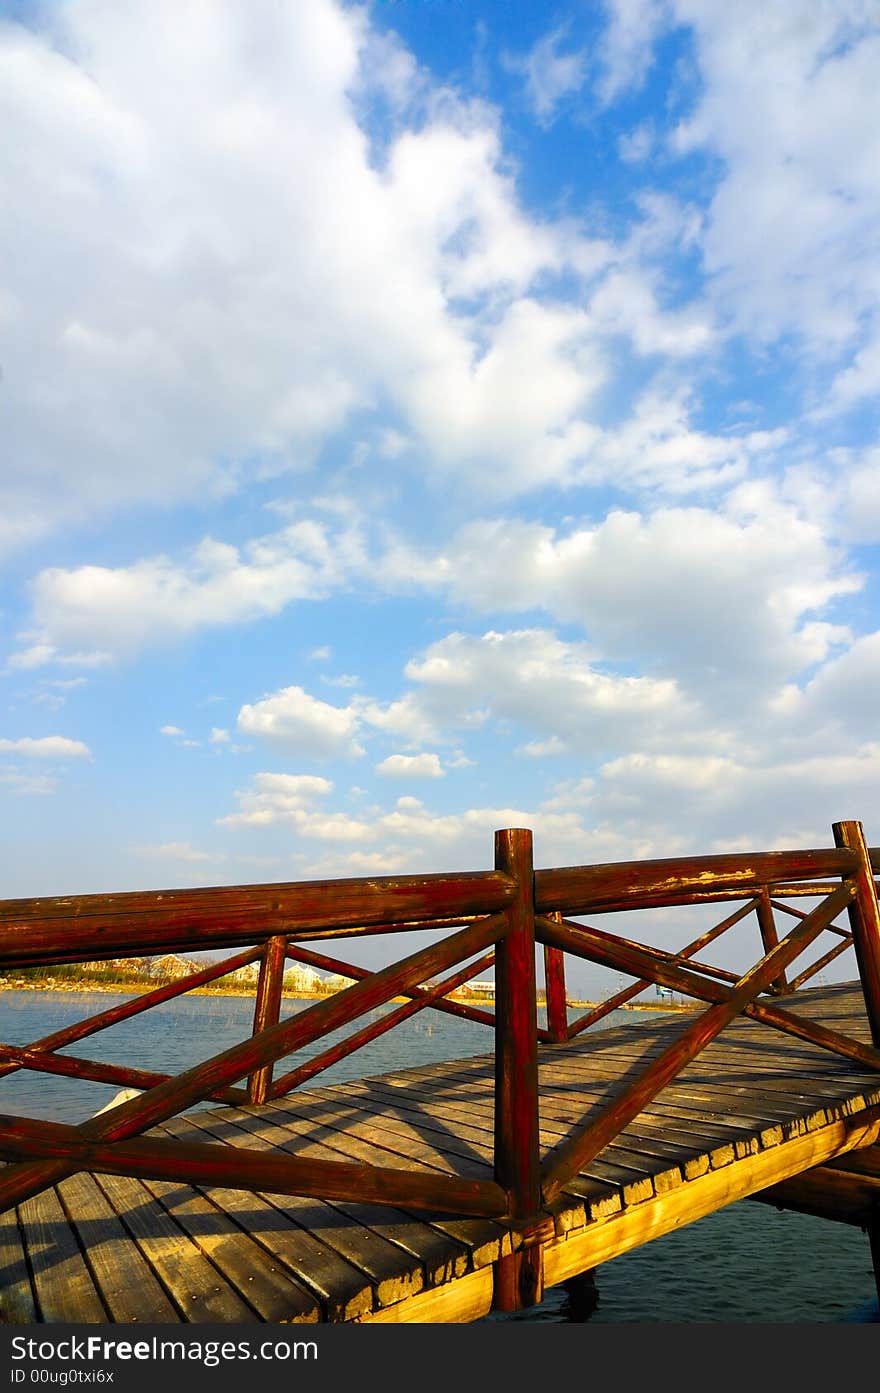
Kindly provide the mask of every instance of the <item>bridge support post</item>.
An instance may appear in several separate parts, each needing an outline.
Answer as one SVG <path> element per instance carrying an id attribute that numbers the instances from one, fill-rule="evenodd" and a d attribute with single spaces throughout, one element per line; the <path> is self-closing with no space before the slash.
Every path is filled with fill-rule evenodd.
<path id="1" fill-rule="evenodd" d="M 261 961 L 256 994 L 253 1030 L 254 1036 L 277 1023 L 280 1017 L 280 1012 L 287 943 L 286 937 L 278 935 L 267 940 Z M 266 1102 L 273 1075 L 273 1065 L 264 1066 L 248 1077 L 248 1099 L 251 1104 L 261 1104 Z"/>
<path id="2" fill-rule="evenodd" d="M 761 891 L 756 910 L 759 927 L 765 954 L 777 947 L 779 940 L 769 893 L 765 886 Z M 771 985 L 771 990 L 778 995 L 785 994 L 789 989 L 784 968 Z"/>
<path id="3" fill-rule="evenodd" d="M 848 913 L 860 978 L 874 1045 L 880 1048 L 880 905 L 872 866 L 861 823 L 856 821 L 844 821 L 833 824 L 835 846 L 848 848 L 857 854 L 858 866 L 854 877 L 858 894 L 848 907 Z"/>
<path id="4" fill-rule="evenodd" d="M 582 1273 L 563 1282 L 562 1286 L 565 1291 L 568 1303 L 569 1319 L 573 1322 L 585 1322 L 589 1320 L 599 1303 L 599 1297 L 596 1278 L 596 1269 L 588 1269 Z"/>
<path id="5" fill-rule="evenodd" d="M 495 1180 L 509 1193 L 511 1226 L 524 1237 L 523 1247 L 497 1261 L 495 1276 L 494 1309 L 510 1311 L 536 1304 L 543 1298 L 541 1247 L 536 1228 L 541 1202 L 539 1141 L 534 896 L 534 880 L 531 830 L 506 828 L 495 833 L 495 868 L 515 880 L 517 892 L 507 909 L 509 928 L 496 951 L 495 1124 Z"/>
<path id="6" fill-rule="evenodd" d="M 547 1020 L 547 1026 L 552 1043 L 561 1043 L 568 1039 L 568 1026 L 564 955 L 563 950 L 546 944 L 543 951 Z M 558 912 L 554 912 L 550 917 L 559 921 L 563 916 Z"/>

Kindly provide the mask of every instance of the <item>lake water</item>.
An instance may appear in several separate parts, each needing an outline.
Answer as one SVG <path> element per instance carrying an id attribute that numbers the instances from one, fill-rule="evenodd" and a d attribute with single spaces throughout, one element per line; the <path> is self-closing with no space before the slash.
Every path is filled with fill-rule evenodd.
<path id="1" fill-rule="evenodd" d="M 867 1236 L 859 1230 L 743 1200 L 604 1265 L 598 1272 L 599 1303 L 589 1318 L 591 1323 L 648 1322 L 794 1323 L 880 1322 L 880 1316 Z M 233 1045 L 250 1033 L 253 1000 L 225 997 L 195 996 L 174 1000 L 72 1046 L 68 1052 L 106 1061 L 174 1072 Z M 437 1013 L 423 1012 L 322 1074 L 317 1082 L 340 1081 L 441 1060 L 489 1053 L 492 1034 L 484 1027 Z M 79 1123 L 116 1095 L 115 1087 L 21 1071 L 0 1081 L 0 1111 Z M 0 1040 L 22 1045 L 122 1000 L 124 996 L 21 991 L 0 992 Z M 577 1319 L 562 1288 L 551 1288 L 539 1309 L 511 1316 L 492 1316 L 487 1320 L 569 1323 Z M 602 1026 L 638 1023 L 639 1013 L 616 1012 Z M 285 999 L 282 1016 L 303 1009 L 308 1003 Z M 299 1059 L 318 1052 L 316 1045 L 300 1053 Z"/>

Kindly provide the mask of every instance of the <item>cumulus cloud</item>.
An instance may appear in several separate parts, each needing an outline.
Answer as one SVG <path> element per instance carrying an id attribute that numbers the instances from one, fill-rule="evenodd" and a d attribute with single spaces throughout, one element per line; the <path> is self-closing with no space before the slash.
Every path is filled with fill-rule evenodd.
<path id="1" fill-rule="evenodd" d="M 66 759 L 91 758 L 91 751 L 85 742 L 55 735 L 44 737 L 23 737 L 16 739 L 0 738 L 0 751 L 22 755 L 28 758 L 43 759 Z"/>
<path id="2" fill-rule="evenodd" d="M 799 752 L 795 759 L 778 759 L 767 745 L 751 752 L 748 758 L 707 754 L 675 756 L 634 752 L 603 765 L 591 812 L 625 832 L 630 829 L 668 848 L 668 855 L 696 850 L 746 850 L 831 845 L 831 822 L 853 817 L 863 820 L 868 828 L 880 822 L 880 798 L 877 781 L 880 770 L 880 743 L 870 742 L 841 752 L 818 749 L 815 753 Z M 675 822 L 670 820 L 670 809 L 675 809 Z"/>
<path id="3" fill-rule="evenodd" d="M 572 525 L 566 530 L 510 518 L 477 521 L 464 527 L 433 558 L 422 553 L 408 566 L 409 547 L 399 542 L 387 555 L 386 581 L 390 585 L 423 584 L 445 589 L 455 601 L 471 611 L 490 613 L 543 609 L 558 621 L 577 624 L 586 634 L 593 651 L 580 651 L 580 660 L 638 662 L 642 673 L 675 681 L 683 694 L 722 703 L 746 685 L 757 695 L 822 661 L 848 638 L 847 629 L 824 618 L 835 602 L 859 589 L 862 581 L 818 524 L 770 488 L 741 488 L 730 493 L 723 512 L 702 507 L 664 507 L 647 514 L 615 508 L 597 525 Z"/>
<path id="4" fill-rule="evenodd" d="M 860 342 L 863 318 L 877 307 L 875 236 L 880 200 L 876 170 L 880 161 L 880 94 L 876 80 L 880 51 L 876 14 L 859 0 L 797 8 L 768 6 L 754 0 L 730 8 L 696 0 L 674 0 L 666 12 L 691 27 L 701 81 L 697 106 L 679 125 L 673 142 L 678 153 L 705 152 L 723 161 L 723 172 L 712 200 L 702 250 L 713 293 L 731 324 L 769 341 L 793 332 L 815 353 L 833 355 Z M 838 380 L 840 394 L 857 387 L 859 369 Z"/>
<path id="5" fill-rule="evenodd" d="M 376 765 L 376 772 L 384 776 L 394 778 L 439 778 L 445 774 L 438 754 L 426 752 L 418 755 L 391 755 Z"/>
<path id="6" fill-rule="evenodd" d="M 338 756 L 357 757 L 365 752 L 355 738 L 359 720 L 351 708 L 337 707 L 313 697 L 300 686 L 289 686 L 252 704 L 244 704 L 238 714 L 237 723 L 240 731 L 259 738 L 284 753 L 326 758 Z"/>
<path id="7" fill-rule="evenodd" d="M 456 726 L 477 708 L 496 723 L 510 723 L 515 729 L 542 734 L 543 739 L 524 748 L 525 754 L 553 754 L 576 750 L 586 753 L 619 746 L 638 736 L 649 741 L 674 738 L 676 730 L 685 730 L 694 717 L 693 709 L 680 693 L 674 681 L 619 675 L 598 670 L 586 645 L 564 642 L 548 630 L 535 629 L 504 632 L 489 631 L 478 638 L 456 632 L 432 645 L 421 658 L 408 662 L 405 675 L 420 686 L 423 702 L 435 718 Z"/>
<path id="8" fill-rule="evenodd" d="M 94 646 L 116 655 L 130 655 L 148 645 L 185 637 L 201 629 L 239 623 L 275 614 L 294 600 L 319 597 L 336 584 L 360 555 L 358 538 L 351 530 L 330 537 L 325 525 L 305 520 L 270 535 L 253 539 L 243 549 L 206 537 L 179 561 L 163 556 L 140 560 L 127 567 L 81 566 L 73 569 L 51 568 L 40 572 L 32 586 L 35 643 L 23 653 L 12 657 L 12 665 L 32 667 L 61 660 L 89 663 L 89 655 L 68 650 Z"/>
<path id="9" fill-rule="evenodd" d="M 325 440 L 358 412 L 390 398 L 404 418 L 396 437 L 416 439 L 434 465 L 462 467 L 464 441 L 476 429 L 479 448 L 502 458 L 512 439 L 500 405 L 523 393 L 518 454 L 536 462 L 596 386 L 597 363 L 568 352 L 582 327 L 578 315 L 535 304 L 529 291 L 547 273 L 593 274 L 608 253 L 571 222 L 540 223 L 522 210 L 490 107 L 438 93 L 400 44 L 373 31 L 363 11 L 325 0 L 292 7 L 218 5 L 174 22 L 143 0 L 120 9 L 100 0 L 55 8 L 50 27 L 6 22 L 0 30 L 0 120 L 9 136 L 0 152 L 0 175 L 16 188 L 17 218 L 5 226 L 2 264 L 17 267 L 15 282 L 0 283 L 0 313 L 15 368 L 4 380 L 6 453 L 17 469 L 5 482 L 4 530 L 11 545 L 72 519 L 136 502 L 160 504 L 227 495 L 255 476 L 307 469 Z M 378 152 L 365 133 L 373 111 L 392 97 L 392 135 Z M 500 299 L 506 309 L 494 328 L 481 311 Z M 393 65 L 376 62 L 377 44 L 395 55 Z M 446 413 L 432 411 L 431 399 L 446 399 Z"/>

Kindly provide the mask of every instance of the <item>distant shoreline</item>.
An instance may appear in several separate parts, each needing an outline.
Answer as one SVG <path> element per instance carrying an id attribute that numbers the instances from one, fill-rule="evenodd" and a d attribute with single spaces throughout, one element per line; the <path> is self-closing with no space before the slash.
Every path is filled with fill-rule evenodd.
<path id="1" fill-rule="evenodd" d="M 62 980 L 51 984 L 4 979 L 0 981 L 0 992 L 9 991 L 53 992 L 75 994 L 145 994 L 164 984 L 133 982 L 94 982 L 86 980 Z M 254 999 L 254 989 L 206 985 L 193 988 L 180 995 L 203 995 L 244 999 Z M 663 1012 L 693 1009 L 694 1003 L 646 1002 L 632 1002 L 615 1009 L 636 1011 Z M 309 992 L 301 990 L 283 990 L 282 997 L 288 999 L 317 1001 L 331 997 L 334 992 Z M 494 1006 L 494 1001 L 484 996 L 456 998 L 456 1004 Z M 568 999 L 567 1008 L 589 1010 L 601 1006 L 602 1002 Z M 399 997 L 396 1001 L 405 1001 L 410 998 Z"/>

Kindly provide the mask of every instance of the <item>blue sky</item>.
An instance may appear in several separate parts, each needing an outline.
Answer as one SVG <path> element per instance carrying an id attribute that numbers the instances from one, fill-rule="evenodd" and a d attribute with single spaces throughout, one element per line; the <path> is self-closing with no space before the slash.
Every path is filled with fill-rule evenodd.
<path id="1" fill-rule="evenodd" d="M 0 7 L 0 426 L 3 679 L 0 766 L 7 896 L 489 867 L 495 827 L 532 826 L 539 866 L 830 842 L 832 820 L 857 817 L 880 843 L 878 376 L 880 372 L 880 8 L 869 1 L 610 0 L 553 6 L 431 0 L 364 5 L 70 0 Z"/>

